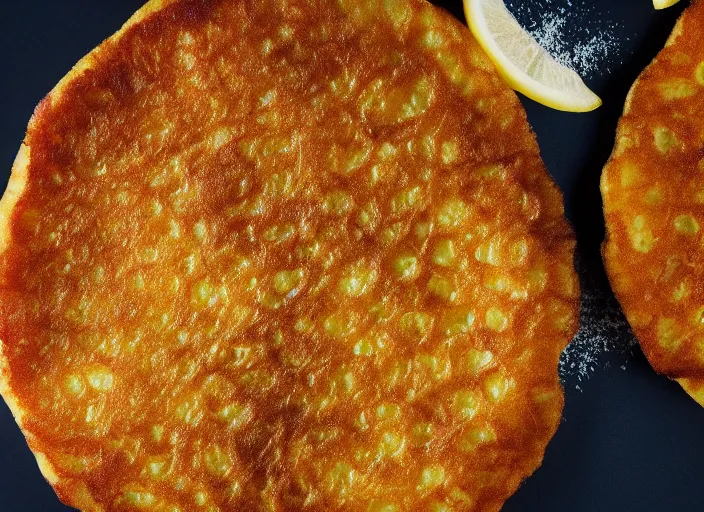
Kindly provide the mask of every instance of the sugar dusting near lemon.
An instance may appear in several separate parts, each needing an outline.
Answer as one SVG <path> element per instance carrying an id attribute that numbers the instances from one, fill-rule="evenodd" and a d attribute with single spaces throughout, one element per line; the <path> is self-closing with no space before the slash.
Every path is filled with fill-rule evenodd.
<path id="1" fill-rule="evenodd" d="M 511 87 L 543 105 L 559 110 L 570 112 L 587 112 L 598 108 L 602 103 L 599 97 L 590 90 L 575 71 L 557 61 L 522 27 L 501 0 L 464 0 L 464 9 L 469 27 L 477 40 L 494 64 L 497 70 Z"/>

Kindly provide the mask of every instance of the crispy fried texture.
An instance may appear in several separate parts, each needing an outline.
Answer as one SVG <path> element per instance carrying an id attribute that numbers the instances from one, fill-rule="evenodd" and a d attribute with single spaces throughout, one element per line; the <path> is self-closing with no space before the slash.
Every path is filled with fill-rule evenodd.
<path id="1" fill-rule="evenodd" d="M 143 510 L 162 512 L 209 510 L 495 511 L 539 465 L 561 415 L 563 397 L 556 370 L 559 355 L 576 328 L 579 290 L 572 265 L 574 240 L 563 214 L 560 193 L 547 174 L 517 97 L 500 82 L 466 29 L 448 15 L 420 0 L 312 2 L 182 1 L 149 4 L 120 32 L 82 61 L 37 108 L 0 209 L 0 349 L 0 389 L 38 457 L 42 470 L 63 501 L 86 511 Z"/>
<path id="2" fill-rule="evenodd" d="M 602 175 L 602 191 L 607 230 L 604 258 L 612 286 L 645 353 L 655 370 L 677 380 L 694 399 L 704 406 L 704 253 L 703 249 L 704 221 L 704 2 L 697 1 L 683 14 L 665 48 L 640 77 L 630 92 L 623 118 L 619 124 L 615 150 Z"/>

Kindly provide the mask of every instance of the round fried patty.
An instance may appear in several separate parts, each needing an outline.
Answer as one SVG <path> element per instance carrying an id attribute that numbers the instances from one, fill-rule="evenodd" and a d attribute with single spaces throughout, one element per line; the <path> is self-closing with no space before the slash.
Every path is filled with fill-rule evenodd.
<path id="1" fill-rule="evenodd" d="M 2 204 L 0 322 L 2 389 L 45 473 L 63 500 L 86 511 L 130 510 L 158 512 L 344 510 L 370 512 L 495 510 L 540 463 L 560 418 L 564 398 L 557 374 L 558 356 L 576 328 L 578 287 L 572 264 L 574 241 L 563 215 L 561 196 L 546 171 L 519 101 L 497 76 L 466 29 L 449 15 L 421 0 L 260 1 L 152 1 L 121 30 L 85 59 L 37 108 Z"/>
<path id="2" fill-rule="evenodd" d="M 624 115 L 619 125 L 615 150 L 602 175 L 602 190 L 607 230 L 604 258 L 612 285 L 630 323 L 649 361 L 657 371 L 677 380 L 694 399 L 704 406 L 704 244 L 704 99 L 704 3 L 696 0 L 680 19 L 666 47 L 640 77 L 630 93 Z"/>

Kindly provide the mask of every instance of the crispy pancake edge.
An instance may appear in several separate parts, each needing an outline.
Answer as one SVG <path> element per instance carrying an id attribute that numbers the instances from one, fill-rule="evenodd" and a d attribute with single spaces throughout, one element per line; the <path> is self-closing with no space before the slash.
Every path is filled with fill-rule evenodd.
<path id="1" fill-rule="evenodd" d="M 600 191 L 603 199 L 606 195 L 607 181 L 607 175 L 611 171 L 612 165 L 620 152 L 626 139 L 624 129 L 623 117 L 631 113 L 632 102 L 644 76 L 651 67 L 657 65 L 661 56 L 660 52 L 651 63 L 644 69 L 631 87 L 626 98 L 623 112 L 617 128 L 614 148 L 602 172 L 600 184 Z M 601 248 L 602 258 L 611 287 L 620 304 L 621 297 L 615 285 L 615 272 L 616 261 L 618 257 L 616 248 L 609 235 L 610 225 L 606 206 L 602 205 L 606 228 L 606 233 Z M 698 399 L 695 393 L 695 386 L 687 379 L 672 378 L 663 370 L 658 368 L 658 364 L 650 358 L 648 351 L 644 349 L 644 354 L 653 368 L 656 372 L 678 382 L 687 393 L 702 406 L 704 406 L 704 394 L 700 393 Z M 684 24 L 684 17 L 692 7 L 690 6 L 684 12 L 677 21 L 661 52 L 665 49 L 675 44 L 678 38 L 683 34 Z"/>
<path id="2" fill-rule="evenodd" d="M 59 478 L 54 467 L 43 452 L 39 449 L 38 442 L 31 433 L 24 428 L 22 419 L 25 413 L 30 413 L 22 405 L 10 385 L 10 376 L 7 358 L 4 354 L 3 342 L 0 338 L 0 394 L 6 403 L 27 441 L 28 445 L 35 457 L 40 470 L 45 479 L 49 482 L 62 502 L 78 508 L 86 512 L 103 512 L 104 508 L 97 503 L 83 482 L 72 479 Z M 83 57 L 58 83 L 42 101 L 54 101 L 62 95 L 72 81 L 94 65 L 103 51 L 104 46 L 116 42 L 132 27 L 147 19 L 150 15 L 179 0 L 150 0 L 130 17 L 119 30 Z M 13 164 L 7 188 L 0 201 L 0 253 L 4 252 L 11 242 L 11 219 L 17 203 L 24 192 L 28 179 L 28 171 L 31 160 L 31 148 L 23 142 Z M 29 120 L 29 128 L 34 121 L 35 115 Z"/>
<path id="3" fill-rule="evenodd" d="M 40 443 L 23 425 L 23 416 L 32 412 L 22 406 L 19 399 L 10 386 L 10 374 L 7 357 L 3 354 L 3 342 L 0 338 L 0 395 L 5 400 L 37 461 L 41 473 L 50 484 L 61 501 L 84 512 L 105 512 L 105 508 L 96 502 L 89 489 L 81 480 L 59 477 L 53 465 L 41 450 Z M 146 4 L 133 14 L 121 28 L 82 58 L 58 83 L 42 101 L 57 101 L 74 80 L 97 63 L 106 46 L 120 40 L 130 28 L 144 21 L 150 16 L 181 0 L 149 0 Z M 28 173 L 31 160 L 31 148 L 23 142 L 13 165 L 7 188 L 0 201 L 0 255 L 11 245 L 11 218 L 28 182 Z M 531 477 L 535 470 L 542 466 L 545 454 L 544 449 L 541 458 L 531 473 L 516 481 L 511 487 L 511 496 L 515 493 L 524 481 Z M 574 250 L 576 244 L 574 230 L 562 213 L 565 227 Z M 550 185 L 563 197 L 561 191 L 543 163 L 543 170 L 548 178 Z M 552 426 L 548 442 L 553 438 L 558 429 L 561 419 L 561 413 Z M 578 325 L 562 343 L 562 350 L 568 345 L 576 333 Z M 529 127 L 538 152 L 539 148 L 536 137 L 531 127 Z M 33 115 L 29 122 L 28 129 L 32 127 L 37 117 Z M 574 307 L 577 312 L 580 308 L 580 301 L 576 298 Z M 519 106 L 523 113 L 524 122 L 528 123 L 523 107 Z M 561 406 L 564 407 L 564 389 L 561 398 Z M 577 281 L 578 290 L 577 297 L 581 297 L 581 290 Z M 557 374 L 557 360 L 554 370 Z"/>

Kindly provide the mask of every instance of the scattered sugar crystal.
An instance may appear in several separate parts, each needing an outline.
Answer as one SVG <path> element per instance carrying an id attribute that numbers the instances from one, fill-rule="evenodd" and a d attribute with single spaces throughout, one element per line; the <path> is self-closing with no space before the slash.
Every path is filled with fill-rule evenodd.
<path id="1" fill-rule="evenodd" d="M 619 22 L 609 19 L 608 15 L 596 11 L 592 2 L 577 2 L 566 0 L 515 0 L 506 5 L 518 20 L 533 36 L 541 46 L 547 50 L 557 61 L 573 69 L 584 78 L 607 74 L 622 58 L 624 40 L 615 35 L 621 26 Z"/>
<path id="2" fill-rule="evenodd" d="M 577 267 L 580 274 L 582 289 L 582 303 L 579 331 L 563 353 L 559 365 L 559 371 L 562 382 L 567 386 L 576 382 L 576 389 L 582 390 L 580 383 L 590 378 L 598 370 L 617 363 L 624 370 L 630 357 L 637 346 L 637 342 L 615 298 L 604 283 L 599 284 L 587 271 L 585 267 L 578 262 Z"/>

